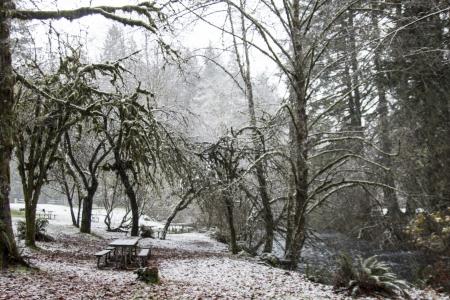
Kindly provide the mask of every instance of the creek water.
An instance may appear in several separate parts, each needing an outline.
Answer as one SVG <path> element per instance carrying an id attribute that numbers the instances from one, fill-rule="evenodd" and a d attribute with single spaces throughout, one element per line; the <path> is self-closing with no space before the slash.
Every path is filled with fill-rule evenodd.
<path id="1" fill-rule="evenodd" d="M 379 243 L 376 243 L 358 239 L 351 238 L 343 234 L 334 232 L 319 233 L 313 238 L 306 241 L 303 249 L 299 266 L 299 271 L 306 273 L 314 271 L 333 273 L 337 266 L 337 259 L 341 253 L 345 253 L 354 259 L 359 255 L 364 258 L 376 255 L 380 261 L 387 263 L 398 276 L 411 282 L 416 280 L 421 270 L 432 263 L 434 258 L 420 251 L 400 251 L 384 250 L 380 249 Z M 279 257 L 283 257 L 282 241 L 278 240 L 274 252 Z"/>

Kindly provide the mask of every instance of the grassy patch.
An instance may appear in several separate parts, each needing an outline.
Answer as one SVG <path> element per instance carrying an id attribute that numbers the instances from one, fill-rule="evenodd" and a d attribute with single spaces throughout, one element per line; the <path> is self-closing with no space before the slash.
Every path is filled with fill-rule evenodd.
<path id="1" fill-rule="evenodd" d="M 21 211 L 14 209 L 12 209 L 11 212 L 11 216 L 14 217 L 25 217 L 25 211 Z"/>

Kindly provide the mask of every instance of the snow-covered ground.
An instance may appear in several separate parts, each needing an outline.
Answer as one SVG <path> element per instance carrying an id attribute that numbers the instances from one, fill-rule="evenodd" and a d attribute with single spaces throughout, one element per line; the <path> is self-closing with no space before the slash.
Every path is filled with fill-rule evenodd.
<path id="1" fill-rule="evenodd" d="M 57 215 L 56 220 L 51 220 L 48 231 L 57 241 L 49 243 L 38 243 L 39 250 L 24 249 L 24 254 L 34 266 L 38 267 L 40 271 L 31 271 L 19 270 L 0 273 L 0 299 L 158 299 L 348 299 L 345 295 L 333 293 L 331 287 L 310 282 L 301 274 L 270 267 L 253 258 L 240 258 L 229 254 L 226 246 L 201 233 L 168 234 L 167 240 L 140 239 L 139 246 L 152 245 L 152 256 L 148 262 L 150 266 L 158 266 L 161 283 L 156 285 L 149 285 L 136 281 L 136 275 L 131 271 L 122 271 L 111 269 L 98 270 L 93 253 L 104 248 L 112 239 L 123 238 L 126 234 L 106 232 L 103 224 L 94 223 L 93 235 L 82 234 L 71 225 L 69 209 L 63 206 L 51 205 L 40 205 L 39 209 L 51 210 Z M 422 291 L 414 290 L 410 292 L 413 299 L 449 299 L 448 296 L 439 295 L 432 291 Z M 13 209 L 20 209 L 13 204 Z"/>
<path id="2" fill-rule="evenodd" d="M 320 285 L 312 283 L 306 280 L 299 273 L 289 272 L 259 264 L 253 261 L 238 260 L 230 257 L 208 257 L 204 258 L 189 259 L 174 261 L 164 261 L 160 266 L 162 276 L 172 281 L 179 282 L 188 286 L 179 297 L 183 299 L 223 298 L 232 299 L 318 299 L 343 298 L 345 297 L 333 294 L 330 286 Z"/>
<path id="3" fill-rule="evenodd" d="M 55 214 L 55 218 L 50 221 L 51 224 L 69 225 L 72 224 L 70 210 L 68 206 L 48 204 L 37 204 L 37 213 L 43 212 Z M 103 208 L 93 208 L 93 217 L 98 217 L 98 222 L 97 220 L 93 221 L 91 225 L 94 230 L 98 229 L 102 229 L 106 228 L 104 222 L 106 215 L 106 210 Z M 156 228 L 163 228 L 164 224 L 151 219 L 150 217 L 143 215 L 140 219 L 140 225 L 152 226 Z M 113 226 L 119 224 L 123 217 L 125 213 L 125 208 L 117 208 L 113 210 L 112 219 Z M 17 203 L 11 203 L 10 206 L 12 210 L 17 210 L 24 209 L 25 205 Z M 75 207 L 75 215 L 77 214 L 77 210 Z"/>

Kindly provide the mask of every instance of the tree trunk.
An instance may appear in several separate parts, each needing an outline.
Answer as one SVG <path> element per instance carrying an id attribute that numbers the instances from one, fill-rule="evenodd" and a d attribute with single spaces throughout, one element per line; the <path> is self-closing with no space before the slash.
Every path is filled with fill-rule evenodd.
<path id="1" fill-rule="evenodd" d="M 193 192 L 188 192 L 187 194 L 183 196 L 182 200 L 178 203 L 171 213 L 167 219 L 160 238 L 161 240 L 165 240 L 168 229 L 169 228 L 171 223 L 178 213 L 187 207 L 192 201 L 195 197 L 193 197 L 189 198 L 189 196 Z"/>
<path id="2" fill-rule="evenodd" d="M 167 219 L 160 237 L 161 240 L 165 240 L 168 229 L 169 228 L 171 223 L 177 214 L 179 210 L 176 208 L 175 208 Z"/>
<path id="3" fill-rule="evenodd" d="M 115 148 L 114 152 L 116 165 L 117 165 L 117 171 L 121 180 L 122 184 L 124 185 L 125 191 L 130 202 L 130 206 L 132 214 L 132 219 L 131 236 L 139 236 L 139 207 L 137 201 L 135 192 L 129 178 L 123 163 L 120 157 L 120 153 Z"/>
<path id="4" fill-rule="evenodd" d="M 69 205 L 71 216 L 72 222 L 75 227 L 78 227 L 77 219 L 75 215 L 73 201 L 74 196 L 77 185 L 76 183 L 73 184 L 72 189 L 69 186 L 66 174 L 66 170 L 65 163 L 59 164 L 62 171 L 62 180 L 61 185 L 65 194 Z M 71 174 L 73 178 L 73 180 L 77 180 L 75 178 L 75 174 Z"/>
<path id="5" fill-rule="evenodd" d="M 294 222 L 295 192 L 295 186 L 296 184 L 294 171 L 293 168 L 289 174 L 288 185 L 287 206 L 286 215 L 287 213 L 286 220 L 286 232 L 285 247 L 285 251 L 284 255 L 286 256 L 288 248 L 290 249 L 292 243 L 294 231 L 294 227 L 295 221 Z M 294 137 L 295 129 L 293 125 L 293 122 L 289 122 L 289 139 L 290 143 L 289 152 L 289 156 L 292 158 L 296 156 L 296 152 L 297 150 L 293 143 Z M 291 87 L 291 98 L 294 94 L 293 90 Z"/>
<path id="6" fill-rule="evenodd" d="M 94 198 L 98 186 L 98 182 L 94 179 L 91 186 L 88 190 L 87 196 L 83 199 L 83 204 L 82 217 L 80 227 L 80 232 L 85 233 L 91 233 L 91 228 L 92 210 Z"/>
<path id="7" fill-rule="evenodd" d="M 130 202 L 130 206 L 132 214 L 132 224 L 130 236 L 138 236 L 139 234 L 139 207 L 137 201 L 135 192 L 131 185 L 127 186 L 129 187 L 125 187 L 126 193 L 128 197 Z"/>
<path id="8" fill-rule="evenodd" d="M 356 32 L 354 24 L 354 12 L 351 10 L 349 10 L 349 16 L 348 20 L 349 24 L 349 42 L 350 44 L 348 49 L 351 59 L 351 68 L 352 74 L 351 78 L 352 86 L 352 91 L 354 95 L 353 100 L 352 106 L 353 106 L 351 119 L 352 121 L 352 129 L 358 131 L 362 130 L 361 94 L 359 87 L 360 82 L 358 74 L 359 70 L 357 54 L 358 54 L 357 46 L 356 41 Z M 363 145 L 361 144 L 359 152 L 362 152 Z"/>
<path id="9" fill-rule="evenodd" d="M 74 210 L 73 203 L 73 198 L 70 198 L 70 201 L 68 197 L 68 202 L 70 210 L 72 222 L 73 226 L 78 227 L 77 221 Z"/>
<path id="10" fill-rule="evenodd" d="M 25 203 L 25 217 L 26 229 L 25 240 L 25 244 L 30 247 L 35 247 L 36 225 L 36 207 L 33 207 L 32 203 L 26 202 Z"/>
<path id="11" fill-rule="evenodd" d="M 167 219 L 163 229 L 161 233 L 160 238 L 161 240 L 165 240 L 166 238 L 167 233 L 168 229 L 169 228 L 171 223 L 175 217 L 176 216 L 175 209 Z"/>
<path id="12" fill-rule="evenodd" d="M 386 96 L 386 89 L 387 81 L 382 71 L 381 58 L 381 47 L 377 47 L 374 52 L 374 63 L 376 75 L 375 79 L 378 95 L 378 107 L 377 107 L 379 122 L 379 135 L 381 147 L 380 147 L 383 152 L 388 153 L 392 153 L 392 143 L 389 134 L 390 130 L 389 126 L 388 111 L 388 102 Z M 383 189 L 384 203 L 387 206 L 389 215 L 396 219 L 400 218 L 402 214 L 398 202 L 397 196 L 394 190 L 390 188 L 384 187 Z M 380 181 L 385 185 L 390 186 L 395 188 L 396 184 L 391 170 L 392 166 L 392 161 L 390 156 L 384 155 L 383 155 L 381 162 L 385 167 L 389 168 L 389 171 L 385 171 Z M 372 13 L 372 23 L 375 33 L 375 38 L 377 41 L 380 37 L 377 13 L 375 9 Z"/>
<path id="13" fill-rule="evenodd" d="M 80 232 L 85 233 L 91 233 L 91 224 L 92 210 L 93 202 L 92 204 L 92 199 L 88 199 L 88 197 L 85 197 L 83 202 L 82 209 L 82 214 L 80 228 Z"/>
<path id="14" fill-rule="evenodd" d="M 263 162 L 259 160 L 264 151 L 264 145 L 261 139 L 263 138 L 257 128 L 256 114 L 254 104 L 253 87 L 251 79 L 251 72 L 249 54 L 249 48 L 247 38 L 247 29 L 245 25 L 245 17 L 241 12 L 241 27 L 243 50 L 243 61 L 241 60 L 238 49 L 236 38 L 233 39 L 237 62 L 240 70 L 240 73 L 245 85 L 245 95 L 247 99 L 249 117 L 252 128 L 252 140 L 255 151 L 255 161 L 257 161 L 255 166 L 258 185 L 258 189 L 263 207 L 263 216 L 265 231 L 265 243 L 263 252 L 271 253 L 273 248 L 274 232 L 274 223 L 272 210 L 271 208 L 269 195 L 267 189 L 267 185 L 266 174 Z M 234 28 L 231 13 L 229 10 L 232 31 L 234 34 Z M 240 6 L 242 10 L 245 10 L 245 2 L 240 1 Z"/>
<path id="15" fill-rule="evenodd" d="M 307 141 L 308 133 L 306 107 L 306 85 L 302 53 L 302 40 L 300 30 L 300 5 L 299 1 L 293 1 L 292 7 L 293 11 L 293 16 L 292 23 L 294 30 L 292 43 L 295 61 L 293 67 L 294 75 L 290 82 L 291 84 L 291 93 L 290 102 L 292 113 L 292 128 L 293 130 L 291 143 L 295 151 L 290 151 L 294 156 L 290 158 L 294 166 L 292 172 L 294 177 L 293 184 L 294 182 L 293 212 L 291 228 L 291 239 L 285 250 L 285 259 L 288 261 L 291 268 L 295 268 L 298 264 L 306 235 L 305 222 L 305 214 L 308 197 L 308 171 L 307 160 L 308 154 Z"/>
<path id="16" fill-rule="evenodd" d="M 28 184 L 23 184 L 27 178 L 22 177 L 22 181 L 24 194 L 25 210 L 25 221 L 26 225 L 25 244 L 30 247 L 35 247 L 35 239 L 36 231 L 35 233 L 36 214 L 37 204 L 40 192 L 39 193 L 40 189 L 32 187 L 32 183 L 28 181 Z"/>
<path id="17" fill-rule="evenodd" d="M 78 206 L 77 217 L 76 224 L 77 226 L 75 227 L 79 227 L 80 226 L 80 222 L 82 207 L 83 200 L 78 193 Z"/>
<path id="18" fill-rule="evenodd" d="M 262 166 L 257 166 L 256 169 L 259 187 L 258 187 L 260 195 L 262 200 L 264 215 L 264 219 L 265 231 L 266 235 L 264 247 L 263 252 L 271 253 L 273 249 L 274 233 L 274 222 L 269 196 L 267 192 L 267 184 L 265 174 Z"/>
<path id="19" fill-rule="evenodd" d="M 236 232 L 234 222 L 234 214 L 233 209 L 234 207 L 232 198 L 228 195 L 223 195 L 225 203 L 226 209 L 226 217 L 230 233 L 230 247 L 231 251 L 233 254 L 237 254 L 239 250 L 237 244 Z"/>
<path id="20" fill-rule="evenodd" d="M 9 203 L 10 181 L 10 164 L 13 147 L 13 137 L 14 123 L 13 114 L 14 96 L 13 92 L 14 84 L 14 77 L 12 72 L 10 44 L 10 34 L 11 22 L 4 10 L 14 7 L 13 1 L 5 0 L 0 2 L 0 234 L 3 234 L 0 238 L 0 268 L 5 268 L 11 260 L 19 257 L 13 234 L 10 207 Z"/>

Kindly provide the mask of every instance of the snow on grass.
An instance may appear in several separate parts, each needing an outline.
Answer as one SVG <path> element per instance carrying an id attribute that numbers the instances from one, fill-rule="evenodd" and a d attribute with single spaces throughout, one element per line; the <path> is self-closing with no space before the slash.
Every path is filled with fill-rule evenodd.
<path id="1" fill-rule="evenodd" d="M 69 206 L 48 204 L 37 204 L 37 213 L 41 213 L 45 211 L 46 213 L 50 213 L 55 215 L 55 219 L 51 219 L 49 223 L 52 224 L 67 225 L 71 225 L 72 221 Z M 95 221 L 92 222 L 91 225 L 94 230 L 103 230 L 107 228 L 104 222 L 106 214 L 106 210 L 103 208 L 93 208 L 93 214 Z M 124 208 L 117 208 L 113 210 L 112 219 L 112 227 L 118 226 L 126 212 Z M 163 228 L 164 224 L 156 221 L 147 216 L 143 215 L 139 220 L 139 224 L 142 225 L 151 226 L 157 228 Z M 10 206 L 11 210 L 15 211 L 19 211 L 25 208 L 24 204 L 15 203 L 11 203 Z M 73 209 L 76 216 L 77 214 L 77 209 Z M 17 217 L 13 217 L 19 219 L 24 217 Z"/>
<path id="2" fill-rule="evenodd" d="M 224 253 L 228 251 L 228 247 L 226 244 L 220 243 L 214 240 L 205 234 L 194 232 L 189 233 L 177 234 L 167 234 L 166 240 L 152 239 L 142 239 L 139 244 L 143 246 L 148 246 L 164 248 L 169 249 L 175 249 L 183 251 L 192 252 L 200 251 L 214 253 Z"/>

